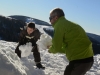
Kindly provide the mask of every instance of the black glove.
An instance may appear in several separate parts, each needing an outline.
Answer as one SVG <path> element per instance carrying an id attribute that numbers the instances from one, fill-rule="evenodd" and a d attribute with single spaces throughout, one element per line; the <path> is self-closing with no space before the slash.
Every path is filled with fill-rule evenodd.
<path id="1" fill-rule="evenodd" d="M 39 68 L 44 69 L 46 68 L 44 67 L 43 67 L 41 63 L 38 63 L 36 64 L 37 68 L 41 69 Z"/>

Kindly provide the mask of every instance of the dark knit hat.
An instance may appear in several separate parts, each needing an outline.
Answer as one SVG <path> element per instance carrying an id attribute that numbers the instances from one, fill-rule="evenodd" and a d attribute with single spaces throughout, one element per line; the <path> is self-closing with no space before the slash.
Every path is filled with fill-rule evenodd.
<path id="1" fill-rule="evenodd" d="M 34 29 L 35 27 L 35 23 L 31 22 L 29 23 L 28 23 L 27 27 L 32 28 Z"/>

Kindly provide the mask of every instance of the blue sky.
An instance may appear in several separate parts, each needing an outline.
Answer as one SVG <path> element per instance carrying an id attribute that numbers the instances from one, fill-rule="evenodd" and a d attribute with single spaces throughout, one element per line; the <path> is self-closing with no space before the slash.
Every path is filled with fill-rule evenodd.
<path id="1" fill-rule="evenodd" d="M 50 10 L 52 10 L 54 8 L 58 7 L 63 9 L 64 10 L 66 19 L 70 20 L 81 25 L 85 30 L 87 32 L 88 32 L 100 35 L 100 0 L 1 0 L 0 3 L 0 15 L 6 16 L 15 15 L 21 15 L 28 16 L 34 18 L 35 18 L 46 21 L 47 22 L 49 22 L 49 14 Z"/>

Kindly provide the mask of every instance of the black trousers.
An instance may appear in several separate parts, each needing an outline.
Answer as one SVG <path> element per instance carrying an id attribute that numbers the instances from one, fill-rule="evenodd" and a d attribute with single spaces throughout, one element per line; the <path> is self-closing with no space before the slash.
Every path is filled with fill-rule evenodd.
<path id="1" fill-rule="evenodd" d="M 36 62 L 40 62 L 41 60 L 40 56 L 40 52 L 38 50 L 37 44 L 36 46 L 34 46 L 32 50 L 34 58 L 35 63 Z M 15 50 L 15 53 L 19 56 L 17 57 L 21 58 L 21 51 L 19 49 L 20 44 L 19 43 Z"/>
<path id="2" fill-rule="evenodd" d="M 76 62 L 72 61 L 74 62 L 69 62 L 69 65 L 67 65 L 65 71 L 64 70 L 64 75 L 85 75 L 86 72 L 89 71 L 92 66 L 94 61 L 93 62 L 92 58 L 89 58 L 89 61 L 88 59 L 80 61 L 74 61 Z"/>

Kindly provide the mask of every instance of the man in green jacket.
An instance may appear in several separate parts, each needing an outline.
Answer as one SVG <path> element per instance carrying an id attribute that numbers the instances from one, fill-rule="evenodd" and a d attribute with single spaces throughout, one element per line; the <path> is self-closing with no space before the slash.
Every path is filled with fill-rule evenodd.
<path id="1" fill-rule="evenodd" d="M 69 65 L 67 65 L 65 71 L 64 70 L 64 75 L 84 75 L 92 66 L 94 61 L 93 56 L 92 44 L 83 28 L 77 24 L 74 23 L 70 21 L 65 18 L 65 15 L 62 9 L 58 8 L 53 9 L 50 13 L 50 18 L 49 16 L 50 21 L 54 28 L 54 35 L 52 39 L 52 46 L 49 47 L 49 52 L 52 53 L 65 53 L 67 58 L 69 61 Z"/>

